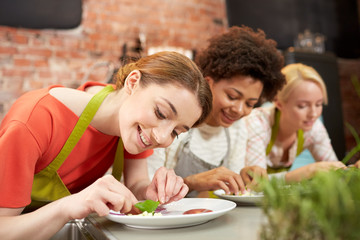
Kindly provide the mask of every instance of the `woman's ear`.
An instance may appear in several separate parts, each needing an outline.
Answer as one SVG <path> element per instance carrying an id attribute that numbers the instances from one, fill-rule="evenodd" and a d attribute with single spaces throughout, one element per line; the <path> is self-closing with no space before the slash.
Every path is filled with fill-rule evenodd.
<path id="1" fill-rule="evenodd" d="M 213 78 L 209 76 L 207 76 L 203 78 L 208 82 L 208 83 L 210 87 L 211 89 L 212 87 L 215 82 Z"/>
<path id="2" fill-rule="evenodd" d="M 124 87 L 126 91 L 128 94 L 132 94 L 132 93 L 139 85 L 139 84 L 141 77 L 141 72 L 138 70 L 133 70 L 127 77 L 125 80 Z"/>
<path id="3" fill-rule="evenodd" d="M 277 97 L 275 97 L 273 101 L 273 103 L 277 109 L 279 109 L 281 111 L 283 104 L 279 101 Z"/>

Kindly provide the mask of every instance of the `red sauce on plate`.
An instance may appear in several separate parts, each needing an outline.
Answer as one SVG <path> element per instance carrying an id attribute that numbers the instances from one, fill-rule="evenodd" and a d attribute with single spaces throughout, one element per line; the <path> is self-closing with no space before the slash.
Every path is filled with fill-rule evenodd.
<path id="1" fill-rule="evenodd" d="M 212 212 L 212 210 L 206 209 L 191 209 L 186 211 L 182 214 L 196 214 L 201 213 Z"/>

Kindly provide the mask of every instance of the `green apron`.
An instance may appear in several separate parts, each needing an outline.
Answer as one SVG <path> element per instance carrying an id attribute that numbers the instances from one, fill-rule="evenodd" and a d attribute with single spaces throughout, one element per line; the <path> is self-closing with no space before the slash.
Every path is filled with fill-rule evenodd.
<path id="1" fill-rule="evenodd" d="M 272 127 L 271 139 L 266 149 L 266 155 L 269 155 L 274 144 L 275 143 L 279 128 L 280 115 L 281 113 L 277 108 L 275 111 L 275 121 L 273 126 Z M 297 142 L 298 140 L 297 151 L 296 156 L 300 155 L 303 150 L 304 139 L 303 134 L 303 130 L 301 129 L 297 131 Z M 269 174 L 287 171 L 291 168 L 291 166 L 287 167 L 274 168 L 274 167 L 267 166 L 267 173 Z"/>
<path id="2" fill-rule="evenodd" d="M 95 95 L 94 95 L 85 108 L 69 137 L 58 155 L 47 167 L 35 175 L 34 178 L 31 195 L 32 203 L 26 208 L 29 210 L 33 210 L 46 204 L 71 194 L 62 181 L 57 171 L 71 152 L 85 131 L 105 98 L 110 92 L 114 91 L 113 87 L 110 85 L 105 87 Z M 124 154 L 123 153 L 123 146 L 121 138 L 119 138 L 117 149 L 113 166 L 112 174 L 116 179 L 120 181 L 123 169 Z"/>

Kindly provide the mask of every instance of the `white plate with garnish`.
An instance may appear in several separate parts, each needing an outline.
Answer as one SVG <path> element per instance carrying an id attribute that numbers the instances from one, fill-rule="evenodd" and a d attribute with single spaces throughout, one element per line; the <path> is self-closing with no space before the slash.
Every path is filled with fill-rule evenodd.
<path id="1" fill-rule="evenodd" d="M 161 213 L 161 215 L 148 216 L 138 215 L 127 215 L 112 211 L 106 216 L 109 220 L 124 224 L 130 227 L 152 229 L 158 229 L 175 228 L 191 226 L 201 224 L 209 221 L 223 215 L 236 207 L 234 202 L 222 199 L 198 198 L 186 198 L 164 205 L 160 205 L 155 212 L 157 213 Z M 197 209 L 201 213 L 195 213 Z"/>
<path id="2" fill-rule="evenodd" d="M 238 195 L 230 194 L 225 194 L 225 191 L 221 189 L 214 191 L 214 195 L 218 196 L 220 198 L 233 201 L 237 203 L 243 204 L 247 204 L 258 205 L 260 204 L 264 196 L 262 192 L 248 191 L 244 194 L 239 193 Z"/>

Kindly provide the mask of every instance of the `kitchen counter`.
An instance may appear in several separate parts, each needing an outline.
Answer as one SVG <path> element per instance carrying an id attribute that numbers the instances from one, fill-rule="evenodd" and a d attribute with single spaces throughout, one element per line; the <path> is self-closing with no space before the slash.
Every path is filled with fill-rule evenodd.
<path id="1" fill-rule="evenodd" d="M 262 224 L 266 221 L 261 209 L 261 208 L 254 206 L 237 206 L 237 207 L 224 215 L 205 223 L 199 225 L 187 227 L 170 229 L 144 229 L 128 227 L 126 225 L 111 221 L 104 217 L 99 217 L 96 215 L 92 215 L 87 218 L 103 231 L 107 238 L 112 240 L 119 239 L 144 240 L 159 240 L 196 239 L 217 240 L 226 237 L 226 240 L 230 240 L 234 239 L 238 240 L 242 239 L 251 240 L 259 239 L 259 234 Z"/>

